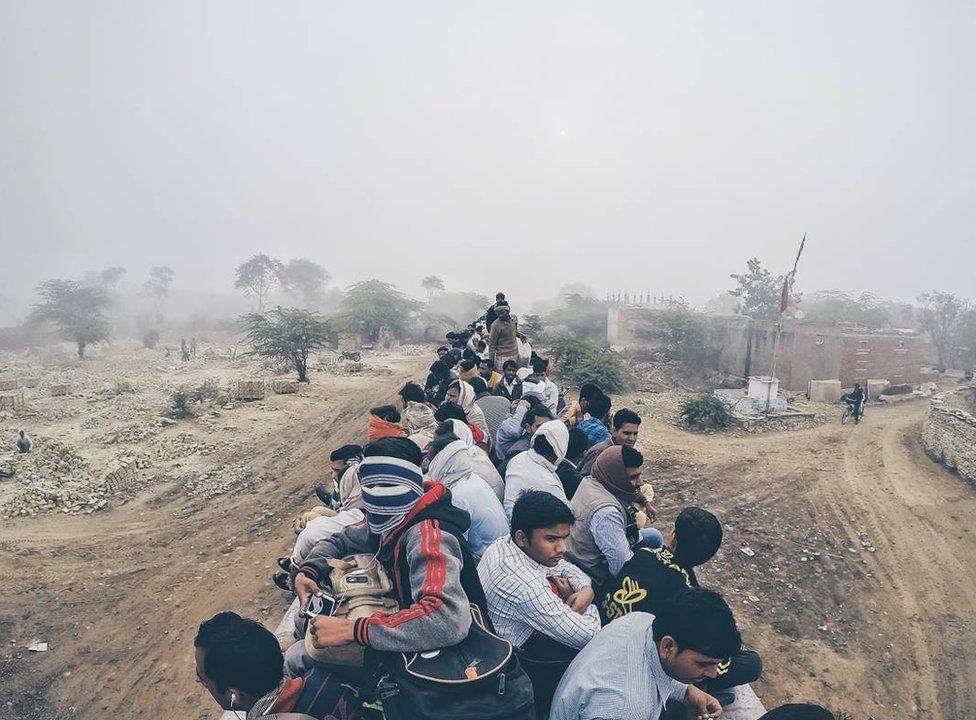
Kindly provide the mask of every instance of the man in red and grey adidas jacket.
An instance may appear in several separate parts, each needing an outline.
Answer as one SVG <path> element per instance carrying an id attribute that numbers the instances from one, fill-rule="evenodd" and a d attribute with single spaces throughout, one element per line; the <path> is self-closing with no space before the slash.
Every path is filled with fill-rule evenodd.
<path id="1" fill-rule="evenodd" d="M 482 616 L 487 618 L 487 608 L 474 561 L 462 537 L 470 522 L 469 514 L 451 505 L 450 493 L 441 483 L 423 483 L 419 447 L 405 438 L 385 438 L 367 445 L 359 470 L 366 520 L 318 542 L 302 564 L 294 584 L 303 608 L 322 582 L 329 581 L 329 558 L 341 558 L 357 553 L 376 553 L 392 580 L 400 611 L 390 615 L 377 614 L 354 622 L 343 618 L 320 616 L 309 623 L 315 647 L 339 645 L 354 641 L 381 651 L 420 652 L 455 645 L 466 637 L 471 623 L 470 602 L 482 608 Z"/>

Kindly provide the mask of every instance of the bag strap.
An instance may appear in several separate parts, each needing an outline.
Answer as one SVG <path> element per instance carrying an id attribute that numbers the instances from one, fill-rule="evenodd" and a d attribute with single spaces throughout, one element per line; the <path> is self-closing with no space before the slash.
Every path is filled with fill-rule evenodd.
<path id="1" fill-rule="evenodd" d="M 276 713 L 259 716 L 262 720 L 315 720 L 315 717 L 302 713 L 296 713 L 289 712 L 285 713 Z"/>

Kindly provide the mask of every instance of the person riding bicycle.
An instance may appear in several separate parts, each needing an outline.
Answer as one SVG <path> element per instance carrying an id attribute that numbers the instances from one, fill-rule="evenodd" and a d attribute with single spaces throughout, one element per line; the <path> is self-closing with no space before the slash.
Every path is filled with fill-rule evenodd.
<path id="1" fill-rule="evenodd" d="M 865 394 L 859 383 L 855 383 L 854 388 L 852 392 L 844 395 L 842 399 L 850 408 L 851 413 L 854 418 L 858 418 L 862 413 L 863 406 L 865 399 Z"/>

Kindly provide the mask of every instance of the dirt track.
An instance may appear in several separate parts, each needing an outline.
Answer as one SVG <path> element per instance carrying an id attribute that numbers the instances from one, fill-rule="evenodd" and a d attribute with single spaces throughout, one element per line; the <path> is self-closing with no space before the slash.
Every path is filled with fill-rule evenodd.
<path id="1" fill-rule="evenodd" d="M 914 439 L 926 405 L 912 404 L 870 410 L 861 426 L 842 426 L 835 420 L 809 430 L 765 435 L 691 435 L 656 417 L 645 423 L 641 445 L 648 455 L 664 524 L 685 504 L 709 505 L 727 526 L 724 550 L 699 574 L 703 583 L 726 592 L 750 642 L 766 657 L 766 678 L 756 689 L 769 704 L 802 699 L 823 701 L 860 718 L 964 718 L 976 708 L 970 682 L 976 675 L 976 542 L 968 525 L 976 500 L 974 490 L 924 457 Z M 191 646 L 197 623 L 220 609 L 233 609 L 273 624 L 284 607 L 283 594 L 269 583 L 275 557 L 288 549 L 290 515 L 308 502 L 311 484 L 321 477 L 329 448 L 360 437 L 365 407 L 389 401 L 404 377 L 419 375 L 425 358 L 411 358 L 396 365 L 393 376 L 362 378 L 362 384 L 331 394 L 327 377 L 313 391 L 322 395 L 322 412 L 264 437 L 265 451 L 250 464 L 274 477 L 254 491 L 214 501 L 190 513 L 180 499 L 152 492 L 118 510 L 88 517 L 55 517 L 9 522 L 0 534 L 0 643 L 9 648 L 0 664 L 0 719 L 153 715 L 160 720 L 214 716 L 211 699 L 194 681 Z M 23 644 L 33 636 L 52 642 L 46 654 L 26 654 Z M 752 558 L 739 551 L 746 545 L 756 552 Z"/>

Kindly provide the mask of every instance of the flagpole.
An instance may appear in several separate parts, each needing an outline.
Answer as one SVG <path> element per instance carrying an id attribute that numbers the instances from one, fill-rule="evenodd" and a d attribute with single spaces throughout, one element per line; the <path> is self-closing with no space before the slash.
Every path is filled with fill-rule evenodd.
<path id="1" fill-rule="evenodd" d="M 788 306 L 790 293 L 797 270 L 799 260 L 805 245 L 806 232 L 803 237 L 792 269 L 784 279 L 784 285 L 781 298 L 780 314 L 774 330 L 771 366 L 766 401 L 765 414 L 770 413 L 772 385 L 776 377 L 776 367 L 778 356 L 778 348 L 781 337 L 783 316 Z"/>

